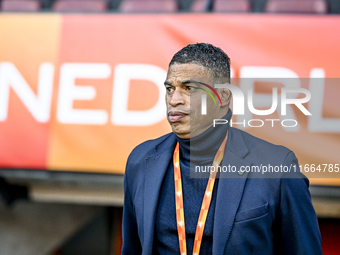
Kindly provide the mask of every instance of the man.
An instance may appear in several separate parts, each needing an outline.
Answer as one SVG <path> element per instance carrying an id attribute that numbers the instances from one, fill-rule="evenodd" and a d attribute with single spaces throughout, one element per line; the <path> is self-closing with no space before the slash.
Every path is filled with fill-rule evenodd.
<path id="1" fill-rule="evenodd" d="M 288 178 L 282 173 L 274 178 L 260 178 L 256 174 L 243 171 L 220 172 L 218 177 L 211 171 L 206 178 L 189 178 L 193 166 L 233 166 L 238 169 L 242 167 L 257 165 L 298 166 L 297 160 L 293 152 L 284 147 L 271 144 L 242 131 L 225 125 L 213 125 L 213 119 L 224 119 L 226 123 L 231 117 L 229 106 L 231 95 L 230 90 L 223 88 L 217 89 L 214 98 L 220 100 L 220 104 L 215 104 L 213 100 L 207 100 L 207 115 L 201 113 L 201 98 L 208 88 L 213 88 L 215 81 L 225 83 L 230 80 L 230 65 L 228 56 L 220 49 L 209 44 L 200 43 L 187 46 L 174 55 L 170 63 L 165 83 L 166 91 L 167 116 L 173 132 L 157 139 L 145 142 L 135 148 L 130 155 L 127 163 L 124 182 L 125 192 L 123 222 L 123 254 L 212 254 L 217 255 L 228 254 L 321 254 L 321 240 L 316 215 L 312 205 L 308 188 L 309 183 L 307 178 Z"/>

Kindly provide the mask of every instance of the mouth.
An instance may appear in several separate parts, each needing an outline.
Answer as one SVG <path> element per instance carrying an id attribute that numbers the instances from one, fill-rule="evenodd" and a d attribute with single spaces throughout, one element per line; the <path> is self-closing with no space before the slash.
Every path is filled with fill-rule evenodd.
<path id="1" fill-rule="evenodd" d="M 189 115 L 183 112 L 177 111 L 170 111 L 168 114 L 168 118 L 171 123 L 177 122 L 184 118 L 188 116 Z"/>

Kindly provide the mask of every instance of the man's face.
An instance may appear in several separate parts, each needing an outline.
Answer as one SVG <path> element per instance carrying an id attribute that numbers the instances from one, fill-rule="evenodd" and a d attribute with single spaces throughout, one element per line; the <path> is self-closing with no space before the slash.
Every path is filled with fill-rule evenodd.
<path id="1" fill-rule="evenodd" d="M 201 95 L 206 92 L 196 87 L 202 88 L 204 86 L 193 81 L 200 81 L 204 80 L 207 84 L 213 87 L 212 82 L 208 82 L 211 77 L 209 73 L 205 67 L 191 63 L 186 64 L 174 64 L 169 67 L 165 84 L 166 88 L 166 92 L 167 118 L 172 128 L 172 131 L 178 136 L 183 139 L 188 139 L 199 135 L 209 128 L 213 123 L 213 119 L 217 119 L 221 117 L 220 111 L 219 107 L 215 105 L 212 99 L 208 96 L 207 103 L 207 115 L 201 115 Z"/>

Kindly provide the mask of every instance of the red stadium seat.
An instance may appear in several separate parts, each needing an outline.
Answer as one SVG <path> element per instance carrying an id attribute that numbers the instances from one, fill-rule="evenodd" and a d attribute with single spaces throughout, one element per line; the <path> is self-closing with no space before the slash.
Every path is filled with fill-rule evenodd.
<path id="1" fill-rule="evenodd" d="M 57 0 L 53 3 L 52 8 L 53 11 L 64 12 L 104 12 L 108 9 L 108 5 L 106 0 Z"/>
<path id="2" fill-rule="evenodd" d="M 251 10 L 251 5 L 249 1 L 247 0 L 216 0 L 213 2 L 212 11 L 215 12 L 250 12 Z M 190 10 L 193 12 L 202 12 L 206 11 L 208 3 L 208 1 L 206 0 L 194 0 L 191 6 Z"/>
<path id="3" fill-rule="evenodd" d="M 322 14 L 327 13 L 328 6 L 326 1 L 324 0 L 269 0 L 265 8 L 265 11 L 271 13 L 309 13 Z"/>
<path id="4" fill-rule="evenodd" d="M 119 10 L 124 13 L 141 13 L 156 12 L 169 13 L 178 11 L 178 4 L 176 0 L 125 0 L 119 5 Z"/>
<path id="5" fill-rule="evenodd" d="M 40 0 L 2 0 L 0 3 L 0 9 L 3 11 L 7 11 L 11 12 L 14 11 L 31 12 L 38 11 L 41 9 L 41 5 L 39 1 Z"/>

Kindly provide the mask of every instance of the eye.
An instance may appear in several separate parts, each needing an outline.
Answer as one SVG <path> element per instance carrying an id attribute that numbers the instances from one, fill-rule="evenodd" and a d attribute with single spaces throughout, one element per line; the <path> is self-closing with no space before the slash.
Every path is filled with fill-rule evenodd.
<path id="1" fill-rule="evenodd" d="M 169 86 L 166 86 L 166 89 L 168 93 L 172 92 L 173 91 L 173 87 Z"/>
<path id="2" fill-rule="evenodd" d="M 192 92 L 196 90 L 196 87 L 190 86 L 186 86 L 186 90 Z"/>

